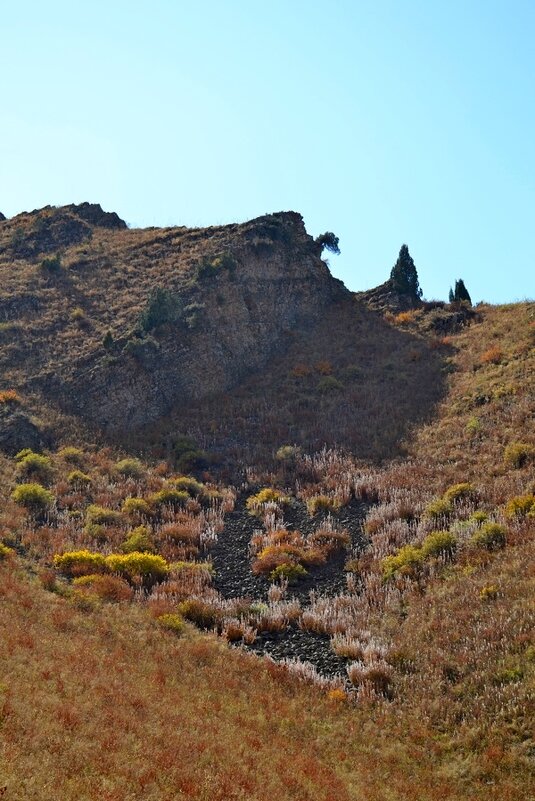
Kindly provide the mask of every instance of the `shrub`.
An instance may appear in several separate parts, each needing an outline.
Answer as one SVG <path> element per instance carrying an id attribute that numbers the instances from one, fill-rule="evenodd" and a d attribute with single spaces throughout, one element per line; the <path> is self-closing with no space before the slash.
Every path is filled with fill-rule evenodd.
<path id="1" fill-rule="evenodd" d="M 30 452 L 18 460 L 17 471 L 19 475 L 26 477 L 33 477 L 45 481 L 49 479 L 52 472 L 51 461 L 49 457 L 32 452 Z"/>
<path id="2" fill-rule="evenodd" d="M 474 533 L 470 539 L 471 544 L 475 546 L 485 548 L 490 551 L 503 548 L 506 544 L 506 531 L 505 527 L 497 523 L 492 522 L 488 522 L 483 524 L 479 530 Z"/>
<path id="3" fill-rule="evenodd" d="M 421 567 L 424 557 L 421 549 L 413 545 L 409 544 L 399 549 L 395 555 L 385 557 L 382 561 L 383 577 L 388 580 L 397 574 L 406 575 L 413 575 Z"/>
<path id="4" fill-rule="evenodd" d="M 85 588 L 91 591 L 102 600 L 113 602 L 128 601 L 132 599 L 133 595 L 133 590 L 125 581 L 117 576 L 102 574 L 91 574 L 77 577 L 73 581 L 73 585 L 79 588 Z"/>
<path id="5" fill-rule="evenodd" d="M 107 525 L 111 525 L 116 524 L 121 521 L 121 513 L 115 510 L 92 504 L 86 508 L 86 524 Z"/>
<path id="6" fill-rule="evenodd" d="M 480 590 L 479 596 L 482 601 L 496 600 L 499 594 L 498 586 L 494 585 L 486 585 Z"/>
<path id="7" fill-rule="evenodd" d="M 140 478 L 144 473 L 144 468 L 140 461 L 134 458 L 126 458 L 117 462 L 114 469 L 119 475 L 130 478 Z"/>
<path id="8" fill-rule="evenodd" d="M 506 506 L 506 512 L 507 516 L 512 518 L 515 517 L 535 516 L 535 495 L 525 495 L 521 496 L 516 496 L 509 501 Z"/>
<path id="9" fill-rule="evenodd" d="M 57 455 L 65 461 L 71 463 L 75 465 L 81 466 L 84 460 L 84 454 L 82 450 L 78 448 L 71 446 L 66 446 L 59 450 Z"/>
<path id="10" fill-rule="evenodd" d="M 158 555 L 144 552 L 137 552 L 136 551 L 126 554 L 111 554 L 105 558 L 105 563 L 108 570 L 125 576 L 128 580 L 133 581 L 140 577 L 145 584 L 151 584 L 165 579 L 169 571 L 169 567 L 164 558 Z"/>
<path id="11" fill-rule="evenodd" d="M 339 502 L 334 498 L 324 495 L 315 495 L 307 500 L 307 508 L 310 515 L 313 516 L 319 512 L 323 511 L 336 512 L 339 510 L 340 506 Z"/>
<path id="12" fill-rule="evenodd" d="M 308 575 L 308 571 L 300 564 L 288 563 L 284 563 L 277 566 L 270 574 L 270 579 L 274 581 L 282 579 L 286 579 L 291 584 L 298 582 L 302 578 Z"/>
<path id="13" fill-rule="evenodd" d="M 495 345 L 490 348 L 483 353 L 480 359 L 481 365 L 498 364 L 502 361 L 504 356 L 503 352 L 500 347 Z"/>
<path id="14" fill-rule="evenodd" d="M 21 399 L 19 395 L 16 390 L 12 389 L 7 389 L 9 390 L 0 391 L 0 404 L 9 405 L 17 405 L 21 403 Z"/>
<path id="15" fill-rule="evenodd" d="M 87 550 L 80 550 L 67 552 L 55 555 L 53 561 L 55 568 L 68 577 L 74 577 L 104 572 L 106 568 L 105 556 L 97 552 L 91 552 Z"/>
<path id="16" fill-rule="evenodd" d="M 28 455 L 32 454 L 35 452 L 30 448 L 25 448 L 21 450 L 14 457 L 17 462 L 19 462 L 23 459 Z"/>
<path id="17" fill-rule="evenodd" d="M 151 539 L 149 529 L 144 526 L 139 526 L 131 531 L 128 537 L 122 545 L 121 549 L 123 553 L 142 552 L 154 552 L 154 545 Z"/>
<path id="18" fill-rule="evenodd" d="M 185 626 L 183 617 L 181 615 L 174 613 L 166 613 L 157 617 L 157 622 L 160 627 L 173 633 L 180 636 L 184 632 Z"/>
<path id="19" fill-rule="evenodd" d="M 473 498 L 476 496 L 476 490 L 472 484 L 467 482 L 463 482 L 450 486 L 444 493 L 442 497 L 446 501 L 452 505 L 458 501 Z"/>
<path id="20" fill-rule="evenodd" d="M 141 329 L 145 332 L 149 332 L 165 324 L 172 323 L 180 320 L 182 313 L 182 303 L 179 297 L 175 295 L 165 288 L 156 287 L 151 293 L 147 301 L 146 307 L 141 315 L 139 323 Z"/>
<path id="21" fill-rule="evenodd" d="M 212 277 L 220 273 L 224 270 L 234 270 L 236 266 L 236 261 L 230 253 L 226 252 L 214 258 L 204 257 L 200 264 L 197 266 L 196 275 L 199 279 Z"/>
<path id="22" fill-rule="evenodd" d="M 262 514 L 264 506 L 269 503 L 274 503 L 278 505 L 284 506 L 289 503 L 289 498 L 278 490 L 271 488 L 264 488 L 255 494 L 249 497 L 246 502 L 246 507 L 249 513 L 260 516 Z"/>
<path id="23" fill-rule="evenodd" d="M 516 469 L 520 469 L 531 462 L 535 459 L 535 448 L 532 444 L 516 442 L 508 444 L 504 451 L 504 459 L 505 463 Z"/>
<path id="24" fill-rule="evenodd" d="M 185 476 L 181 476 L 168 481 L 176 489 L 187 493 L 192 497 L 198 497 L 203 495 L 204 491 L 204 485 L 193 477 Z"/>
<path id="25" fill-rule="evenodd" d="M 188 493 L 184 491 L 172 488 L 165 488 L 150 496 L 150 503 L 157 507 L 169 506 L 176 508 L 184 505 L 191 499 Z"/>
<path id="26" fill-rule="evenodd" d="M 14 550 L 2 543 L 0 543 L 0 561 L 1 561 L 9 557 L 14 554 Z"/>
<path id="27" fill-rule="evenodd" d="M 297 446 L 287 445 L 279 447 L 276 453 L 276 459 L 281 462 L 286 463 L 290 463 L 294 462 L 301 452 L 301 449 Z"/>
<path id="28" fill-rule="evenodd" d="M 474 523 L 479 526 L 488 520 L 488 514 L 483 511 L 478 510 L 473 513 L 470 517 L 468 523 Z"/>
<path id="29" fill-rule="evenodd" d="M 60 254 L 56 254 L 56 255 L 43 259 L 40 264 L 40 267 L 43 271 L 51 273 L 59 273 L 62 267 Z"/>
<path id="30" fill-rule="evenodd" d="M 326 393 L 334 393 L 342 391 L 344 388 L 344 384 L 334 376 L 324 376 L 318 383 L 317 387 L 319 392 Z"/>
<path id="31" fill-rule="evenodd" d="M 142 498 L 136 497 L 129 497 L 123 502 L 122 513 L 134 517 L 138 517 L 149 516 L 151 511 L 148 502 Z"/>
<path id="32" fill-rule="evenodd" d="M 452 511 L 452 505 L 446 498 L 438 498 L 429 503 L 425 510 L 424 515 L 431 519 L 436 520 L 442 517 L 446 518 L 450 516 Z"/>
<path id="33" fill-rule="evenodd" d="M 80 470 L 75 470 L 70 472 L 67 478 L 68 483 L 76 487 L 81 488 L 86 487 L 92 483 L 90 476 Z"/>
<path id="34" fill-rule="evenodd" d="M 439 557 L 452 558 L 457 546 L 457 537 L 448 531 L 436 531 L 430 533 L 424 540 L 421 547 L 421 552 L 424 558 L 433 557 L 437 558 Z"/>
<path id="35" fill-rule="evenodd" d="M 205 629 L 211 629 L 215 627 L 221 618 L 221 613 L 213 606 L 205 601 L 196 598 L 187 600 L 179 604 L 178 609 L 182 616 L 193 623 L 200 628 Z"/>
<path id="36" fill-rule="evenodd" d="M 53 494 L 38 483 L 25 483 L 16 487 L 12 493 L 11 497 L 16 503 L 34 512 L 42 512 L 52 506 L 55 500 Z"/>

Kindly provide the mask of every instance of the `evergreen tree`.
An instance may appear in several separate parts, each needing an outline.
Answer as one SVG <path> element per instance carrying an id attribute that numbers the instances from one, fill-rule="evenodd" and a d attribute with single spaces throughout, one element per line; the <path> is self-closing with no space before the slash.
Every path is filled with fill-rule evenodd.
<path id="1" fill-rule="evenodd" d="M 453 295 L 453 300 L 460 302 L 464 301 L 471 305 L 472 305 L 471 298 L 469 293 L 462 279 L 458 279 L 455 283 L 455 289 Z"/>
<path id="2" fill-rule="evenodd" d="M 453 303 L 455 300 L 453 289 L 450 286 L 449 295 L 449 303 Z"/>
<path id="3" fill-rule="evenodd" d="M 390 277 L 395 289 L 401 294 L 407 294 L 411 296 L 415 299 L 420 299 L 422 295 L 422 291 L 419 285 L 418 275 L 412 256 L 411 258 L 407 244 L 403 244 L 400 250 L 398 258 L 396 263 L 392 269 Z"/>

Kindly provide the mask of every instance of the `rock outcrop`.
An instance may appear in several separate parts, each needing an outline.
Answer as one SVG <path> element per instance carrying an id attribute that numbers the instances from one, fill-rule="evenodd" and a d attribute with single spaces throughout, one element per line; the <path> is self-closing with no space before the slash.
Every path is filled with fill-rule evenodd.
<path id="1" fill-rule="evenodd" d="M 184 290 L 180 298 L 187 318 L 188 309 L 195 310 L 189 324 L 180 319 L 147 334 L 134 333 L 130 339 L 115 343 L 110 352 L 94 354 L 76 370 L 67 392 L 70 409 L 106 429 L 120 430 L 140 427 L 165 415 L 183 404 L 194 404 L 208 396 L 230 389 L 249 373 L 263 368 L 280 346 L 283 336 L 293 329 L 311 324 L 331 302 L 349 293 L 344 286 L 331 276 L 321 257 L 321 250 L 307 233 L 300 215 L 290 212 L 265 216 L 242 226 L 232 226 L 226 252 L 231 266 L 210 271 Z"/>

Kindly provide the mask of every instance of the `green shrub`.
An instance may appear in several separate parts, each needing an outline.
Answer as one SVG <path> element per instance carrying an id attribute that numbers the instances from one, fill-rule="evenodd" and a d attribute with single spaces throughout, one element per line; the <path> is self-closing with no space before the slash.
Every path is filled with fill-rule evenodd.
<path id="1" fill-rule="evenodd" d="M 9 557 L 14 554 L 14 549 L 10 548 L 3 543 L 0 543 L 0 561 L 1 561 Z"/>
<path id="2" fill-rule="evenodd" d="M 488 514 L 482 511 L 475 511 L 470 517 L 468 521 L 470 523 L 474 523 L 480 526 L 481 525 L 488 520 Z"/>
<path id="3" fill-rule="evenodd" d="M 123 502 L 122 513 L 129 516 L 146 517 L 150 516 L 151 510 L 147 501 L 142 498 L 136 497 L 129 497 Z"/>
<path id="4" fill-rule="evenodd" d="M 26 477 L 31 477 L 46 481 L 50 478 L 52 471 L 51 461 L 49 457 L 36 453 L 30 452 L 18 460 L 17 471 L 19 475 Z"/>
<path id="5" fill-rule="evenodd" d="M 444 493 L 442 497 L 446 501 L 451 504 L 461 500 L 474 498 L 476 494 L 476 490 L 472 484 L 467 482 L 463 482 L 450 486 Z"/>
<path id="6" fill-rule="evenodd" d="M 34 451 L 30 448 L 25 448 L 21 450 L 14 457 L 17 462 L 19 462 L 27 456 L 34 453 Z"/>
<path id="7" fill-rule="evenodd" d="M 273 503 L 284 506 L 289 504 L 289 498 L 278 490 L 271 488 L 264 488 L 255 494 L 250 496 L 246 502 L 246 507 L 250 514 L 261 515 L 263 511 L 263 507 L 269 503 Z"/>
<path id="8" fill-rule="evenodd" d="M 270 579 L 274 581 L 282 579 L 286 579 L 291 584 L 295 583 L 309 574 L 308 572 L 302 565 L 293 563 L 285 563 L 277 566 L 270 574 Z"/>
<path id="9" fill-rule="evenodd" d="M 340 507 L 340 503 L 334 498 L 324 495 L 316 495 L 311 497 L 307 501 L 307 509 L 310 515 L 313 516 L 319 512 L 325 511 L 330 512 L 337 512 Z"/>
<path id="10" fill-rule="evenodd" d="M 139 478 L 145 473 L 144 468 L 140 461 L 134 458 L 125 458 L 116 463 L 115 470 L 119 475 L 130 478 Z"/>
<path id="11" fill-rule="evenodd" d="M 323 393 L 334 393 L 342 391 L 344 388 L 344 384 L 334 376 L 324 376 L 319 382 L 317 386 L 318 390 Z"/>
<path id="12" fill-rule="evenodd" d="M 515 517 L 535 516 L 535 495 L 525 495 L 514 497 L 506 504 L 506 512 L 507 516 L 512 518 Z"/>
<path id="13" fill-rule="evenodd" d="M 175 295 L 165 288 L 156 287 L 151 293 L 147 301 L 146 307 L 140 317 L 139 325 L 142 331 L 149 332 L 165 324 L 170 324 L 178 321 L 182 318 L 183 310 L 182 303 L 179 297 Z"/>
<path id="14" fill-rule="evenodd" d="M 457 539 L 454 534 L 448 531 L 435 531 L 426 536 L 421 547 L 421 551 L 424 558 L 433 557 L 439 557 L 452 558 L 457 546 Z"/>
<path id="15" fill-rule="evenodd" d="M 78 469 L 69 473 L 67 479 L 68 483 L 76 487 L 81 488 L 89 486 L 92 482 L 90 476 Z"/>
<path id="16" fill-rule="evenodd" d="M 300 454 L 302 450 L 297 446 L 286 445 L 279 447 L 276 453 L 276 459 L 281 462 L 286 463 L 293 463 Z"/>
<path id="17" fill-rule="evenodd" d="M 57 455 L 65 461 L 73 464 L 78 466 L 82 466 L 85 457 L 83 452 L 81 449 L 71 446 L 67 446 L 62 448 L 58 451 Z"/>
<path id="18" fill-rule="evenodd" d="M 413 545 L 409 544 L 399 549 L 395 555 L 385 557 L 382 562 L 383 577 L 388 580 L 397 574 L 406 575 L 413 575 L 422 565 L 424 558 L 421 549 Z"/>
<path id="19" fill-rule="evenodd" d="M 151 538 L 149 529 L 145 526 L 139 526 L 131 531 L 128 537 L 122 545 L 121 549 L 123 553 L 142 552 L 154 552 L 154 545 Z"/>
<path id="20" fill-rule="evenodd" d="M 228 270 L 233 271 L 236 266 L 236 261 L 230 253 L 226 252 L 213 258 L 208 257 L 204 257 L 201 262 L 197 267 L 196 272 L 197 279 L 209 278 L 219 274 L 224 270 Z"/>
<path id="21" fill-rule="evenodd" d="M 198 497 L 203 495 L 205 489 L 203 484 L 192 477 L 186 476 L 181 476 L 176 478 L 170 479 L 169 483 L 176 489 L 187 493 L 192 497 Z"/>
<path id="22" fill-rule="evenodd" d="M 91 552 L 87 550 L 80 550 L 67 552 L 55 555 L 53 561 L 55 568 L 68 577 L 74 577 L 104 572 L 106 569 L 105 557 L 101 554 L 97 552 Z"/>
<path id="23" fill-rule="evenodd" d="M 516 442 L 508 444 L 504 451 L 504 460 L 506 464 L 516 469 L 519 469 L 532 462 L 535 458 L 535 448 L 532 444 Z"/>
<path id="24" fill-rule="evenodd" d="M 12 493 L 11 498 L 18 504 L 34 512 L 42 512 L 52 506 L 55 501 L 53 494 L 38 483 L 25 483 L 17 486 Z"/>
<path id="25" fill-rule="evenodd" d="M 121 517 L 121 513 L 115 510 L 92 504 L 93 505 L 88 506 L 86 512 L 86 524 L 108 525 L 112 525 L 120 523 L 122 519 Z"/>
<path id="26" fill-rule="evenodd" d="M 60 254 L 56 254 L 56 255 L 49 257 L 43 259 L 40 264 L 40 268 L 44 271 L 50 273 L 59 273 L 62 267 Z"/>
<path id="27" fill-rule="evenodd" d="M 425 510 L 424 515 L 428 518 L 435 520 L 442 518 L 446 518 L 450 516 L 452 512 L 452 506 L 450 502 L 444 498 L 438 498 L 429 503 Z"/>
<path id="28" fill-rule="evenodd" d="M 188 493 L 184 491 L 172 488 L 165 488 L 150 496 L 150 501 L 155 507 L 169 506 L 176 508 L 184 505 L 191 499 Z"/>
<path id="29" fill-rule="evenodd" d="M 502 685 L 519 682 L 524 678 L 524 672 L 522 668 L 518 666 L 515 666 L 510 668 L 503 668 L 495 673 L 493 679 L 493 683 L 497 685 Z"/>
<path id="30" fill-rule="evenodd" d="M 504 526 L 494 522 L 488 522 L 483 524 L 479 530 L 473 534 L 470 539 L 470 543 L 475 546 L 484 548 L 490 551 L 503 548 L 506 544 L 506 530 Z"/>
<path id="31" fill-rule="evenodd" d="M 185 626 L 184 620 L 181 615 L 172 613 L 167 613 L 157 617 L 157 622 L 160 627 L 173 633 L 180 636 L 184 632 Z"/>
<path id="32" fill-rule="evenodd" d="M 164 558 L 158 555 L 144 552 L 137 552 L 135 551 L 127 554 L 112 554 L 104 558 L 105 562 L 106 568 L 112 572 L 122 575 L 129 580 L 133 581 L 138 578 L 142 579 L 144 583 L 151 584 L 159 581 L 163 581 L 167 576 L 170 568 Z"/>

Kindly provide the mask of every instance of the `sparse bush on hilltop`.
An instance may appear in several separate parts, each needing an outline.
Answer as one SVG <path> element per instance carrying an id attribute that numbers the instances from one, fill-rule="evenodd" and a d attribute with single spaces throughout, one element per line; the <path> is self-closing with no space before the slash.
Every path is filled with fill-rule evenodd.
<path id="1" fill-rule="evenodd" d="M 339 246 L 339 238 L 332 232 L 327 231 L 323 234 L 317 237 L 315 241 L 318 244 L 323 248 L 337 255 L 341 253 Z"/>

